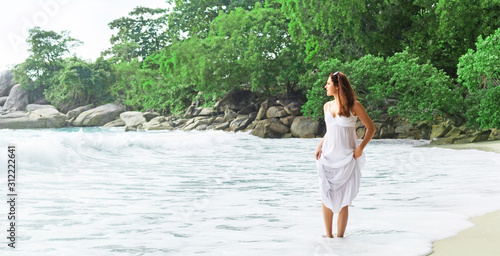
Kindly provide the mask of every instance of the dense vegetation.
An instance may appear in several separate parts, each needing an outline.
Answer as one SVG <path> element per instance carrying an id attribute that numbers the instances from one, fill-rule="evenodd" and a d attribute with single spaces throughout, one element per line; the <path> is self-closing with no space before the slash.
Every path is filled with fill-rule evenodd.
<path id="1" fill-rule="evenodd" d="M 181 112 L 195 99 L 200 99 L 207 105 L 212 104 L 230 91 L 250 90 L 260 97 L 295 96 L 306 100 L 302 110 L 304 114 L 318 118 L 323 115 L 321 106 L 327 99 L 323 88 L 329 73 L 339 70 L 347 74 L 366 109 L 375 118 L 385 113 L 409 118 L 413 122 L 430 119 L 443 115 L 464 117 L 470 127 L 491 128 L 500 127 L 500 0 L 465 0 L 443 1 L 431 0 L 319 1 L 289 0 L 245 1 L 169 0 L 175 6 L 171 10 L 137 7 L 126 16 L 109 23 L 109 27 L 118 31 L 111 38 L 112 48 L 103 50 L 102 56 L 93 62 L 74 57 L 62 58 L 81 42 L 72 38 L 64 31 L 60 34 L 35 28 L 29 32 L 30 57 L 14 68 L 16 81 L 34 90 L 33 97 L 38 98 L 44 94 L 47 100 L 63 111 L 85 104 L 99 104 L 113 101 L 122 103 L 132 110 L 154 110 L 164 114 Z"/>

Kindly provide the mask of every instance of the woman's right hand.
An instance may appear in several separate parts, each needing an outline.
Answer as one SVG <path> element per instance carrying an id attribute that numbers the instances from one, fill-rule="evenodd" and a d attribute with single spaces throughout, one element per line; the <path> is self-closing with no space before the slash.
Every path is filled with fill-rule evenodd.
<path id="1" fill-rule="evenodd" d="M 319 160 L 321 156 L 321 153 L 322 151 L 320 147 L 318 147 L 315 152 L 314 154 L 317 161 L 318 160 Z"/>

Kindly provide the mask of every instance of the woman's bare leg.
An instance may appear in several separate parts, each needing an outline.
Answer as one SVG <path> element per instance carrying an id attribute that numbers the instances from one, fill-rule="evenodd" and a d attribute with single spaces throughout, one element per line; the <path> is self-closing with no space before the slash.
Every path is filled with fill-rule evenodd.
<path id="1" fill-rule="evenodd" d="M 326 231 L 326 236 L 330 238 L 333 238 L 332 230 L 333 220 L 333 212 L 322 203 L 322 212 L 323 214 Z"/>
<path id="2" fill-rule="evenodd" d="M 338 231 L 337 236 L 339 237 L 343 237 L 344 235 L 348 220 L 348 206 L 344 206 L 339 213 L 337 221 L 337 227 Z"/>

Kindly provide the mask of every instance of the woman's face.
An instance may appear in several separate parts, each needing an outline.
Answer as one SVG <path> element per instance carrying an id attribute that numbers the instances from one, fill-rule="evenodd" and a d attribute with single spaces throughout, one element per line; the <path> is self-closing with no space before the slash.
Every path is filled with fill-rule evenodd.
<path id="1" fill-rule="evenodd" d="M 336 94 L 337 88 L 333 85 L 333 81 L 332 81 L 330 76 L 329 75 L 327 82 L 327 83 L 324 87 L 326 88 L 327 92 L 326 91 L 327 95 L 327 96 L 331 96 Z"/>

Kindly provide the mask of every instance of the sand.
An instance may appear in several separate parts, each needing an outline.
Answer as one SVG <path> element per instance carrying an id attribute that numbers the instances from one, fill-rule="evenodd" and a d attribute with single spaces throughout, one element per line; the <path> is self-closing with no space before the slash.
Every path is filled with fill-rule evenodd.
<path id="1" fill-rule="evenodd" d="M 481 216 L 475 217 L 470 219 L 475 225 L 472 227 L 461 231 L 456 235 L 452 237 L 437 241 L 433 243 L 433 252 L 429 255 L 436 256 L 454 256 L 467 255 L 496 256 L 500 255 L 500 210 Z M 495 141 L 489 141 L 464 144 L 432 145 L 445 148 L 458 149 L 474 149 L 493 152 L 500 153 L 500 140 Z"/>
<path id="2" fill-rule="evenodd" d="M 473 227 L 460 231 L 457 235 L 433 243 L 433 250 L 434 252 L 429 255 L 436 256 L 451 256 L 449 255 L 457 256 L 464 255 L 496 256 L 500 255 L 500 210 L 481 216 L 469 219 L 475 224 Z"/>
<path id="3" fill-rule="evenodd" d="M 487 141 L 471 143 L 463 144 L 454 144 L 434 145 L 426 145 L 426 147 L 438 147 L 454 149 L 474 149 L 491 152 L 500 153 L 500 140 L 496 140 L 492 141 Z"/>

